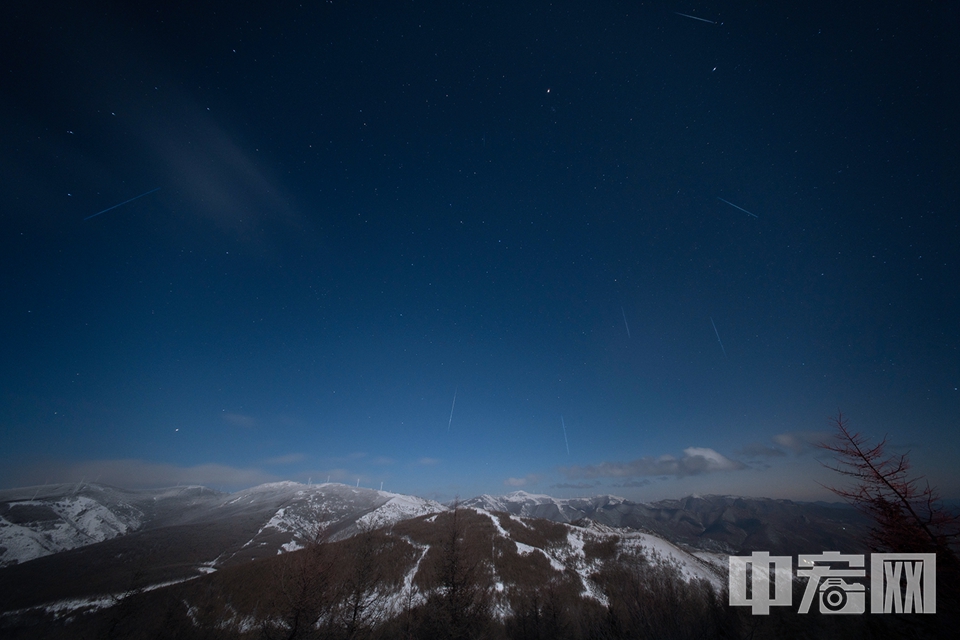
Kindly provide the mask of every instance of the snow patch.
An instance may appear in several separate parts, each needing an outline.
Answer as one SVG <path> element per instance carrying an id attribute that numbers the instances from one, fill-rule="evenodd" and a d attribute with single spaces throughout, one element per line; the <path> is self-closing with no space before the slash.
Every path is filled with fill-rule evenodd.
<path id="1" fill-rule="evenodd" d="M 285 552 L 291 552 L 306 548 L 305 546 L 301 544 L 296 540 L 292 540 L 282 545 L 278 551 L 278 554 Z"/>
<path id="2" fill-rule="evenodd" d="M 4 516 L 0 516 L 0 567 L 21 563 L 40 557 L 114 538 L 140 528 L 144 513 L 125 503 L 115 505 L 116 512 L 86 495 L 72 495 L 55 501 L 41 500 L 25 500 L 8 503 Z"/>
<path id="3" fill-rule="evenodd" d="M 402 520 L 448 510 L 444 506 L 436 502 L 411 496 L 380 492 L 381 495 L 390 496 L 386 503 L 357 520 L 357 524 L 362 527 L 377 528 L 393 524 Z"/>

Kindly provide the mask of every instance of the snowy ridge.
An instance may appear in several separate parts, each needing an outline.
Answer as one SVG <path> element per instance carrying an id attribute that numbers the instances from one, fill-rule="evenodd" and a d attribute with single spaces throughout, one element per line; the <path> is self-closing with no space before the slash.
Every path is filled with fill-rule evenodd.
<path id="1" fill-rule="evenodd" d="M 601 567 L 600 560 L 588 559 L 585 550 L 586 544 L 610 540 L 616 540 L 621 551 L 628 553 L 636 552 L 655 564 L 666 564 L 675 567 L 685 581 L 702 580 L 709 582 L 718 591 L 722 590 L 725 579 L 723 571 L 727 559 L 715 553 L 716 557 L 702 558 L 658 536 L 638 531 L 617 529 L 590 521 L 584 526 L 563 525 L 567 530 L 565 543 L 548 545 L 543 547 L 530 545 L 514 539 L 501 523 L 497 515 L 481 508 L 469 507 L 474 511 L 490 519 L 498 535 L 514 544 L 518 555 L 523 556 L 539 553 L 546 557 L 554 571 L 561 573 L 570 570 L 578 574 L 583 595 L 606 605 L 606 599 L 596 587 L 593 577 Z M 500 595 L 504 590 L 504 585 L 495 577 L 495 591 Z M 509 519 L 527 527 L 518 516 L 509 516 Z M 506 604 L 501 602 L 503 610 L 507 610 Z"/>
<path id="2" fill-rule="evenodd" d="M 332 541 L 349 537 L 361 530 L 393 525 L 403 520 L 444 512 L 450 507 L 423 498 L 334 483 L 310 484 L 276 481 L 228 495 L 195 485 L 147 491 L 129 491 L 88 483 L 50 485 L 0 491 L 0 568 L 90 545 L 175 526 L 215 525 L 223 544 L 215 553 L 196 558 L 196 562 L 239 562 L 299 549 L 321 528 Z M 725 567 L 727 557 L 758 549 L 783 554 L 798 546 L 831 548 L 846 552 L 859 552 L 858 535 L 866 526 L 854 511 L 781 500 L 738 498 L 734 496 L 690 497 L 640 504 L 609 495 L 564 499 L 519 491 L 500 496 L 483 495 L 458 503 L 463 507 L 510 516 L 511 521 L 528 528 L 536 518 L 559 523 L 599 523 L 621 533 L 636 531 L 697 550 L 699 561 Z"/>
<path id="3" fill-rule="evenodd" d="M 492 511 L 504 511 L 513 513 L 516 509 L 522 511 L 524 507 L 529 507 L 547 504 L 563 506 L 565 501 L 557 499 L 545 494 L 533 494 L 523 491 L 516 491 L 500 496 L 492 496 L 488 494 L 484 494 L 478 497 L 464 502 L 463 506 L 477 507 Z"/>
<path id="4" fill-rule="evenodd" d="M 445 511 L 446 507 L 436 502 L 412 496 L 352 487 L 335 483 L 308 485 L 291 482 L 282 482 L 261 485 L 234 495 L 224 504 L 233 508 L 247 508 L 253 505 L 276 505 L 275 510 L 269 512 L 256 534 L 240 548 L 260 555 L 295 551 L 304 548 L 318 536 L 333 540 L 348 537 L 363 529 L 387 526 L 409 518 Z M 231 554 L 226 560 L 232 560 L 237 554 Z"/>
<path id="5" fill-rule="evenodd" d="M 557 522 L 569 523 L 590 516 L 599 509 L 613 507 L 626 501 L 621 497 L 605 495 L 588 498 L 558 499 L 548 495 L 528 493 L 524 491 L 517 491 L 501 496 L 482 495 L 463 502 L 461 506 L 484 509 L 491 512 L 506 512 L 516 516 L 548 519 Z"/>
<path id="6" fill-rule="evenodd" d="M 314 533 L 318 526 L 322 529 L 337 521 L 335 505 L 343 499 L 343 485 L 321 485 L 309 487 L 295 483 L 275 483 L 274 490 L 280 489 L 295 490 L 291 501 L 277 511 L 261 528 L 261 532 L 270 529 L 300 537 Z M 448 510 L 439 503 L 414 496 L 378 491 L 347 488 L 349 498 L 345 501 L 353 503 L 353 497 L 360 508 L 374 508 L 356 520 L 356 525 L 365 528 L 377 528 L 395 523 L 405 519 Z"/>
<path id="7" fill-rule="evenodd" d="M 589 537 L 591 531 L 602 536 L 617 536 L 625 549 L 635 549 L 652 560 L 661 560 L 677 567 L 686 580 L 701 579 L 710 581 L 719 591 L 725 583 L 725 571 L 728 556 L 721 554 L 714 554 L 697 551 L 689 551 L 655 534 L 640 531 L 615 528 L 592 521 L 588 521 L 587 526 L 579 530 Z"/>
<path id="8" fill-rule="evenodd" d="M 388 497 L 387 501 L 376 509 L 357 520 L 357 524 L 364 527 L 377 528 L 393 524 L 402 520 L 449 510 L 438 502 L 407 495 L 379 492 L 381 496 Z"/>
<path id="9" fill-rule="evenodd" d="M 134 591 L 126 591 L 83 598 L 73 598 L 55 601 L 41 606 L 28 609 L 7 611 L 0 614 L 0 618 L 7 617 L 11 618 L 31 611 L 42 610 L 59 618 L 79 612 L 88 613 L 104 609 L 108 609 L 117 605 L 126 598 L 137 593 L 143 593 L 182 583 L 197 577 L 166 581 L 150 585 Z"/>
<path id="10" fill-rule="evenodd" d="M 251 538 L 242 540 L 219 560 L 224 561 L 234 558 L 240 550 L 248 550 L 238 560 L 302 548 L 319 530 L 329 530 L 335 538 L 347 537 L 361 528 L 386 526 L 408 518 L 445 511 L 446 507 L 436 502 L 412 496 L 330 483 L 308 485 L 285 481 L 265 484 L 231 494 L 224 494 L 201 487 L 179 487 L 136 492 L 90 484 L 74 485 L 55 485 L 0 491 L 0 568 L 108 540 L 148 528 L 155 529 L 173 525 L 232 520 L 258 523 Z"/>
<path id="11" fill-rule="evenodd" d="M 426 600 L 426 596 L 414 586 L 414 579 L 419 571 L 423 559 L 429 550 L 429 546 L 421 544 L 408 537 L 404 537 L 405 541 L 413 546 L 420 553 L 410 569 L 404 576 L 402 588 L 389 598 L 384 609 L 391 615 L 399 615 L 405 608 L 418 605 Z"/>
<path id="12" fill-rule="evenodd" d="M 114 538 L 140 528 L 144 514 L 138 509 L 123 503 L 115 504 L 113 509 L 86 495 L 64 496 L 57 500 L 23 500 L 12 503 L 4 503 L 0 515 L 0 567 L 16 564 L 40 557 Z"/>

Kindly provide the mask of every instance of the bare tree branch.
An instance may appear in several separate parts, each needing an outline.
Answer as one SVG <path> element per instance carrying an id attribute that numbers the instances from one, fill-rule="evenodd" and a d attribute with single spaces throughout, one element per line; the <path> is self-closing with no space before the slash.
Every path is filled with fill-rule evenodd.
<path id="1" fill-rule="evenodd" d="M 836 428 L 835 440 L 817 446 L 835 454 L 836 465 L 823 464 L 844 476 L 856 479 L 854 485 L 848 488 L 825 487 L 868 514 L 877 522 L 873 532 L 873 542 L 879 546 L 894 551 L 949 550 L 949 544 L 960 535 L 960 518 L 943 507 L 938 492 L 921 476 L 910 477 L 911 466 L 907 454 L 887 454 L 887 436 L 871 447 L 868 439 L 859 432 L 852 432 L 841 412 L 832 422 Z"/>

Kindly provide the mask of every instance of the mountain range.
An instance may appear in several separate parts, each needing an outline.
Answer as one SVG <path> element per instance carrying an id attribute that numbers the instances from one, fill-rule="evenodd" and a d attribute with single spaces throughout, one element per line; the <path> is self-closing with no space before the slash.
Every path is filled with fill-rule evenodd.
<path id="1" fill-rule="evenodd" d="M 333 539 L 349 536 L 360 527 L 382 527 L 410 517 L 442 511 L 449 507 L 423 498 L 337 484 L 304 485 L 289 481 L 262 485 L 230 495 L 199 486 L 142 491 L 131 491 L 96 484 L 54 485 L 0 491 L 0 568 L 138 533 L 142 535 L 173 528 L 217 528 L 218 523 L 237 533 L 222 542 L 225 549 L 218 562 L 239 561 L 268 553 L 299 548 L 315 527 L 327 528 Z M 762 550 L 786 554 L 799 546 L 851 551 L 861 550 L 865 519 L 844 505 L 726 496 L 692 496 L 678 500 L 636 503 L 612 495 L 567 499 L 518 491 L 500 496 L 484 495 L 460 502 L 460 506 L 566 523 L 587 519 L 612 527 L 642 529 L 694 547 L 733 554 Z M 244 538 L 255 526 L 256 532 Z"/>
<path id="2" fill-rule="evenodd" d="M 529 563 L 532 571 L 554 576 L 583 598 L 596 591 L 603 559 L 634 551 L 669 565 L 679 576 L 723 589 L 727 556 L 761 550 L 790 555 L 822 551 L 861 552 L 868 523 L 857 511 L 843 506 L 727 496 L 696 496 L 641 504 L 610 495 L 570 499 L 518 492 L 500 496 L 485 495 L 448 505 L 416 497 L 332 483 L 312 485 L 281 481 L 230 494 L 196 486 L 147 491 L 130 491 L 99 485 L 55 485 L 0 491 L 0 628 L 19 628 L 25 619 L 69 619 L 117 606 L 130 593 L 169 589 L 171 585 L 198 584 L 254 571 L 243 582 L 260 582 L 278 558 L 311 549 L 318 540 L 334 543 L 378 531 L 406 554 L 399 554 L 390 608 L 398 610 L 397 597 L 425 580 L 419 565 L 440 538 L 434 529 L 456 511 L 475 539 L 479 559 L 485 544 L 493 593 L 513 594 L 525 574 L 515 568 Z"/>
<path id="3" fill-rule="evenodd" d="M 869 523 L 859 512 L 843 504 L 794 502 L 789 500 L 727 496 L 691 496 L 681 499 L 639 503 L 608 495 L 589 498 L 561 499 L 519 491 L 502 496 L 483 495 L 463 502 L 464 506 L 477 507 L 492 511 L 502 511 L 521 516 L 571 523 L 585 518 L 610 527 L 644 530 L 673 541 L 700 549 L 735 555 L 759 551 L 790 555 L 811 550 L 829 549 L 850 553 L 866 551 L 863 542 Z"/>

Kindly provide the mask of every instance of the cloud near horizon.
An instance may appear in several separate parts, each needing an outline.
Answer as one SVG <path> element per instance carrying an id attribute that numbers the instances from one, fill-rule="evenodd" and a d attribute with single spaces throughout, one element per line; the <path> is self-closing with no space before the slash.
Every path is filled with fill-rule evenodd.
<path id="1" fill-rule="evenodd" d="M 257 421 L 254 417 L 236 413 L 224 413 L 222 416 L 223 420 L 235 426 L 247 429 L 252 429 L 257 426 Z"/>
<path id="2" fill-rule="evenodd" d="M 620 488 L 635 488 L 644 487 L 648 485 L 652 484 L 652 480 L 645 478 L 643 479 L 633 479 L 627 480 L 621 483 L 615 483 L 610 486 Z"/>
<path id="3" fill-rule="evenodd" d="M 727 458 L 713 449 L 702 447 L 690 447 L 684 450 L 684 455 L 679 458 L 669 455 L 664 455 L 656 458 L 649 456 L 626 462 L 603 462 L 597 465 L 564 467 L 559 470 L 569 479 L 585 479 L 606 477 L 615 478 L 630 478 L 648 476 L 672 476 L 677 478 L 721 471 L 729 471 L 747 469 L 746 465 L 741 462 Z"/>
<path id="4" fill-rule="evenodd" d="M 761 443 L 750 443 L 739 450 L 737 453 L 748 458 L 760 458 L 783 457 L 788 454 L 782 449 Z"/>
<path id="5" fill-rule="evenodd" d="M 819 443 L 830 440 L 832 434 L 821 431 L 798 431 L 794 432 L 787 432 L 775 435 L 771 439 L 772 445 L 764 443 L 749 443 L 739 450 L 739 454 L 749 458 L 770 458 L 787 456 L 788 452 L 794 455 L 803 455 L 817 448 Z"/>
<path id="6" fill-rule="evenodd" d="M 163 463 L 156 463 L 133 459 L 114 459 L 110 460 L 96 460 L 72 463 L 42 463 L 28 470 L 23 479 L 33 484 L 82 481 L 113 486 L 126 489 L 148 489 L 169 487 L 179 485 L 200 485 L 228 490 L 240 489 L 278 480 L 276 476 L 255 468 L 239 468 L 221 464 L 209 463 L 186 467 Z"/>
<path id="7" fill-rule="evenodd" d="M 779 446 L 790 451 L 796 455 L 800 455 L 817 448 L 818 443 L 831 440 L 834 434 L 829 432 L 817 431 L 799 431 L 779 434 L 773 437 L 773 442 Z"/>
<path id="8" fill-rule="evenodd" d="M 306 459 L 306 455 L 302 453 L 295 453 L 269 458 L 264 461 L 265 464 L 272 465 L 286 465 L 304 461 Z"/>
<path id="9" fill-rule="evenodd" d="M 560 483 L 551 484 L 550 488 L 562 489 L 585 490 L 591 490 L 601 485 L 599 481 L 595 481 L 593 482 Z"/>
<path id="10" fill-rule="evenodd" d="M 529 485 L 536 485 L 539 481 L 539 476 L 534 474 L 529 474 L 521 478 L 510 477 L 504 480 L 504 485 L 514 487 L 521 487 Z"/>

